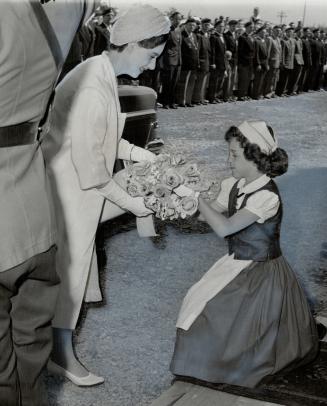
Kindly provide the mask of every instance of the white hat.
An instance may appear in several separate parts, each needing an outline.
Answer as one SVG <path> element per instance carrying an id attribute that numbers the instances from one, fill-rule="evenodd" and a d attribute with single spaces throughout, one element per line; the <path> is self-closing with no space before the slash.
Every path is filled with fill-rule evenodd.
<path id="1" fill-rule="evenodd" d="M 266 123 L 263 121 L 253 121 L 249 122 L 245 121 L 237 127 L 248 141 L 259 146 L 260 150 L 267 155 L 271 155 L 277 148 L 277 140 L 273 138 L 268 128 Z"/>
<path id="2" fill-rule="evenodd" d="M 111 31 L 110 40 L 114 45 L 119 46 L 133 42 L 137 42 L 154 37 L 169 33 L 171 24 L 169 18 L 156 8 L 149 5 L 134 5 L 126 12 L 120 16 L 118 18 L 114 24 Z"/>

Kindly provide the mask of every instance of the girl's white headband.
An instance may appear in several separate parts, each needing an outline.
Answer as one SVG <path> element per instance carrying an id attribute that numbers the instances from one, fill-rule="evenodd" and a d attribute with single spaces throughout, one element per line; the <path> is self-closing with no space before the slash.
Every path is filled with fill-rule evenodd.
<path id="1" fill-rule="evenodd" d="M 271 155 L 277 148 L 277 140 L 273 138 L 267 127 L 266 123 L 263 121 L 253 121 L 249 122 L 245 121 L 237 127 L 250 143 L 258 145 L 261 151 L 267 155 Z"/>

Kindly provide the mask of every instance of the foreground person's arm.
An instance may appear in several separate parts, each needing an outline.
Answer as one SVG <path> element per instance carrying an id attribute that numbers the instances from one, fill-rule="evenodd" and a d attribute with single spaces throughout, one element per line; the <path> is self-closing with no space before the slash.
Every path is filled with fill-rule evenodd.
<path id="1" fill-rule="evenodd" d="M 239 211 L 228 219 L 225 216 L 218 212 L 209 204 L 201 198 L 199 198 L 199 208 L 200 212 L 203 217 L 212 228 L 218 236 L 222 237 L 222 238 L 235 233 L 247 227 L 257 221 L 260 217 L 244 208 Z"/>

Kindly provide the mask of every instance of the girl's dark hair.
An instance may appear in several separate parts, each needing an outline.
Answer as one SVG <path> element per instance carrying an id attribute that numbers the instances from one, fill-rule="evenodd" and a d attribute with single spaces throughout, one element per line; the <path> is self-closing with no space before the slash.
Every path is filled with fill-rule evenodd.
<path id="1" fill-rule="evenodd" d="M 271 178 L 279 176 L 287 172 L 288 166 L 288 155 L 284 149 L 278 148 L 270 155 L 263 153 L 258 145 L 249 142 L 245 136 L 242 133 L 236 126 L 231 126 L 225 135 L 225 140 L 229 143 L 233 137 L 237 140 L 244 151 L 244 155 L 246 159 L 255 163 L 259 171 L 265 174 Z M 267 127 L 273 138 L 274 138 L 274 134 L 272 129 L 269 125 Z"/>
<path id="2" fill-rule="evenodd" d="M 166 42 L 169 34 L 168 33 L 159 36 L 155 36 L 148 39 L 145 39 L 138 42 L 139 46 L 143 48 L 150 49 L 154 48 Z M 120 45 L 122 46 L 117 46 L 111 43 L 109 48 L 118 52 L 122 52 L 127 46 L 129 44 Z"/>

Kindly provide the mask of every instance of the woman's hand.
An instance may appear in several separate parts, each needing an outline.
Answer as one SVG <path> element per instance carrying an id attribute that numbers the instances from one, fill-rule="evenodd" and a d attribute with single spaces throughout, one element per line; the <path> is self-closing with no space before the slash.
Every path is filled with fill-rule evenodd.
<path id="1" fill-rule="evenodd" d="M 145 160 L 150 162 L 154 162 L 156 158 L 156 155 L 150 151 L 148 150 L 144 150 L 144 152 Z"/>
<path id="2" fill-rule="evenodd" d="M 150 151 L 143 148 L 137 147 L 138 146 L 133 146 L 131 150 L 130 156 L 130 160 L 137 162 L 144 161 L 154 162 L 156 158 L 156 155 Z"/>

